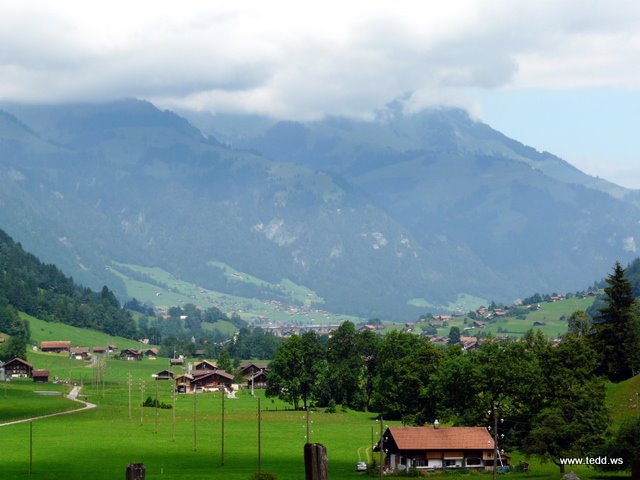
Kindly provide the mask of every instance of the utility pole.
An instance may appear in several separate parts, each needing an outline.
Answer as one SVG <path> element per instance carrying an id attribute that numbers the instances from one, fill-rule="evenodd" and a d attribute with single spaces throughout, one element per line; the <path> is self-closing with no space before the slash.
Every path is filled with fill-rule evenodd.
<path id="1" fill-rule="evenodd" d="M 155 415 L 155 428 L 154 433 L 158 434 L 158 412 L 159 408 L 158 389 L 158 382 L 156 379 L 155 386 Z"/>
<path id="2" fill-rule="evenodd" d="M 140 380 L 141 399 L 140 408 L 140 425 L 143 426 L 144 422 L 144 397 L 145 385 L 144 381 Z"/>
<path id="3" fill-rule="evenodd" d="M 309 444 L 311 443 L 310 434 L 310 411 L 309 406 L 307 406 L 306 411 L 306 443 Z"/>
<path id="4" fill-rule="evenodd" d="M 380 472 L 380 480 L 384 479 L 383 478 L 383 443 L 384 443 L 383 438 L 383 418 L 381 415 L 380 420 L 380 444 L 379 442 L 380 448 L 380 466 L 379 464 Z"/>
<path id="5" fill-rule="evenodd" d="M 258 473 L 261 473 L 261 418 L 260 397 L 257 398 L 258 402 L 257 406 L 258 414 Z"/>
<path id="6" fill-rule="evenodd" d="M 31 420 L 29 423 L 30 426 L 29 431 L 30 446 L 29 449 L 29 474 L 31 477 L 32 473 L 33 453 L 33 423 Z"/>
<path id="7" fill-rule="evenodd" d="M 224 466 L 224 451 L 225 429 L 225 390 L 223 386 L 221 389 L 222 400 L 221 398 L 221 457 L 221 466 Z"/>
<path id="8" fill-rule="evenodd" d="M 175 442 L 175 432 L 176 410 L 176 390 L 175 386 L 176 385 L 172 386 L 172 441 Z"/>
<path id="9" fill-rule="evenodd" d="M 194 391 L 192 392 L 193 396 L 193 450 L 197 452 L 197 390 L 194 386 Z"/>
<path id="10" fill-rule="evenodd" d="M 132 418 L 132 381 L 131 374 L 129 373 L 127 374 L 128 378 L 128 382 L 127 380 L 128 386 L 128 413 L 129 419 L 131 422 Z"/>
<path id="11" fill-rule="evenodd" d="M 499 451 L 498 448 L 498 413 L 494 403 L 492 411 L 494 423 L 493 428 L 494 452 L 493 476 L 493 480 L 497 480 L 497 472 L 498 472 L 497 468 Z"/>

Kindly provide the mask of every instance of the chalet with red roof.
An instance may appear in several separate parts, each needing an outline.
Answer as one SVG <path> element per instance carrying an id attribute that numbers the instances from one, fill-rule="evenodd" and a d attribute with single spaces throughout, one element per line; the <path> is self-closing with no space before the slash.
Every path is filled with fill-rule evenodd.
<path id="1" fill-rule="evenodd" d="M 392 470 L 404 470 L 412 467 L 429 470 L 461 468 L 476 469 L 480 470 L 493 468 L 495 455 L 493 439 L 485 427 L 456 427 L 440 428 L 436 426 L 430 427 L 389 427 L 385 432 L 382 439 L 384 449 L 386 453 L 386 467 Z M 507 466 L 509 457 L 500 454 L 499 466 Z M 375 447 L 376 452 L 380 450 L 380 442 Z"/>
<path id="2" fill-rule="evenodd" d="M 42 352 L 59 353 L 69 353 L 71 348 L 71 341 L 46 341 L 41 343 L 40 349 Z"/>

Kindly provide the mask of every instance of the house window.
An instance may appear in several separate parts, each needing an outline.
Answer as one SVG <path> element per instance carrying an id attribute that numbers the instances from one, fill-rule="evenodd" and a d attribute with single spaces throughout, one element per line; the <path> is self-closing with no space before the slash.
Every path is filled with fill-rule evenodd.
<path id="1" fill-rule="evenodd" d="M 452 468 L 453 468 L 457 467 L 456 460 L 445 460 L 444 463 L 445 467 Z"/>
<path id="2" fill-rule="evenodd" d="M 482 464 L 482 460 L 479 458 L 475 458 L 471 457 L 473 458 L 467 458 L 466 461 L 466 465 L 469 466 L 481 466 Z"/>
<path id="3" fill-rule="evenodd" d="M 427 460 L 424 458 L 417 458 L 413 460 L 413 465 L 414 467 L 418 467 L 427 466 Z"/>

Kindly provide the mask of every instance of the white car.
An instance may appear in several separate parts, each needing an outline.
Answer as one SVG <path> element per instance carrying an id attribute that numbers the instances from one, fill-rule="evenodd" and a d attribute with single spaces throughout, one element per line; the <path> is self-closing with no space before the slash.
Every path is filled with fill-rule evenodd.
<path id="1" fill-rule="evenodd" d="M 367 471 L 367 463 L 363 461 L 361 461 L 356 464 L 356 471 Z"/>

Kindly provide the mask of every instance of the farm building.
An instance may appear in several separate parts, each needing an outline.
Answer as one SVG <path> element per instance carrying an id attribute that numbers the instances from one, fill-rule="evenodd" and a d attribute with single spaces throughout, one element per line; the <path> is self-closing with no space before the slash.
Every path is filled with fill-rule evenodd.
<path id="1" fill-rule="evenodd" d="M 70 349 L 70 357 L 77 360 L 86 360 L 88 359 L 90 355 L 88 347 L 74 347 Z"/>
<path id="2" fill-rule="evenodd" d="M 41 343 L 40 348 L 42 352 L 57 353 L 69 353 L 71 346 L 71 341 L 46 341 Z"/>
<path id="3" fill-rule="evenodd" d="M 253 375 L 248 377 L 247 382 L 247 388 L 267 388 L 267 370 L 260 370 Z"/>
<path id="4" fill-rule="evenodd" d="M 386 453 L 386 466 L 392 470 L 404 470 L 412 467 L 431 470 L 448 468 L 488 469 L 493 467 L 495 455 L 494 448 L 494 441 L 485 427 L 459 427 L 439 428 L 435 427 L 389 427 L 385 432 L 382 439 L 384 449 Z M 507 466 L 509 457 L 502 454 L 498 464 Z M 380 451 L 380 441 L 373 450 Z"/>
<path id="5" fill-rule="evenodd" d="M 168 370 L 164 370 L 154 375 L 155 380 L 171 380 L 174 378 L 174 374 Z"/>
<path id="6" fill-rule="evenodd" d="M 142 360 L 143 356 L 143 352 L 141 350 L 133 349 L 125 349 L 121 351 L 120 356 L 121 359 L 129 361 L 138 360 Z"/>
<path id="7" fill-rule="evenodd" d="M 145 350 L 144 350 L 143 354 L 149 359 L 151 359 L 155 360 L 157 357 L 159 352 L 157 348 L 150 348 Z"/>
<path id="8" fill-rule="evenodd" d="M 176 385 L 176 390 L 180 393 L 190 393 L 202 391 L 216 391 L 222 386 L 231 391 L 234 376 L 222 370 L 210 371 L 199 370 L 198 373 L 184 374 L 175 377 Z"/>
<path id="9" fill-rule="evenodd" d="M 9 378 L 12 377 L 32 377 L 33 366 L 28 362 L 20 358 L 16 357 L 11 360 L 7 361 L 4 365 L 5 376 Z"/>
<path id="10" fill-rule="evenodd" d="M 110 354 L 111 353 L 118 351 L 118 346 L 116 345 L 111 344 L 107 346 L 107 349 Z"/>
<path id="11" fill-rule="evenodd" d="M 183 366 L 184 364 L 184 359 L 182 358 L 178 358 L 176 359 L 170 359 L 170 366 Z"/>
<path id="12" fill-rule="evenodd" d="M 49 380 L 49 371 L 47 370 L 33 370 L 32 373 L 32 377 L 34 382 L 39 383 L 47 383 Z"/>
<path id="13" fill-rule="evenodd" d="M 192 366 L 192 370 L 197 371 L 202 370 L 213 371 L 217 370 L 217 364 L 215 361 L 203 360 L 201 361 L 193 364 Z"/>
<path id="14" fill-rule="evenodd" d="M 94 346 L 92 350 L 94 354 L 103 354 L 107 352 L 107 348 L 102 346 Z"/>
<path id="15" fill-rule="evenodd" d="M 241 363 L 239 367 L 239 373 L 248 378 L 254 375 L 263 370 L 268 370 L 268 363 Z"/>

